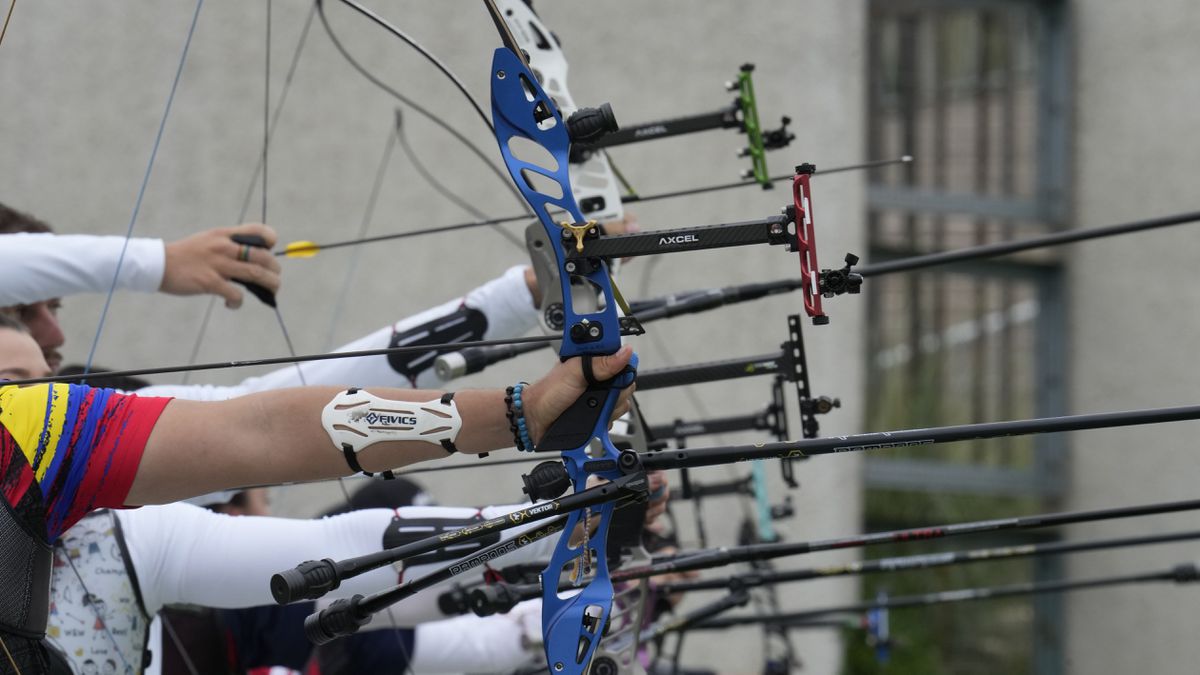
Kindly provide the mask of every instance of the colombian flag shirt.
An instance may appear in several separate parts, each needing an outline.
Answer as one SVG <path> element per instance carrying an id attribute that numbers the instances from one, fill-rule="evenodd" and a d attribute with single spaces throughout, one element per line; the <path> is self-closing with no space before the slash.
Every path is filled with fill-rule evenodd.
<path id="1" fill-rule="evenodd" d="M 169 398 L 143 398 L 110 390 L 70 384 L 45 384 L 26 387 L 0 386 L 0 493 L 27 530 L 52 542 L 87 513 L 98 508 L 123 506 L 139 465 L 146 442 Z"/>

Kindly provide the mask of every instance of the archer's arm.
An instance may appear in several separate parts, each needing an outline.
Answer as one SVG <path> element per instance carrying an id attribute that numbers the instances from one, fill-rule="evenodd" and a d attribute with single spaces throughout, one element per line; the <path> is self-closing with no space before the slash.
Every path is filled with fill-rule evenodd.
<path id="1" fill-rule="evenodd" d="M 269 590 L 271 575 L 307 560 L 329 558 L 337 560 L 365 555 L 395 544 L 395 533 L 408 526 L 421 532 L 413 537 L 423 538 L 437 522 L 443 530 L 452 530 L 519 509 L 525 505 L 492 506 L 481 509 L 462 507 L 402 507 L 398 509 L 366 509 L 315 520 L 223 515 L 187 504 L 171 504 L 117 512 L 148 614 L 153 614 L 164 605 L 182 603 L 221 608 L 240 608 L 274 603 Z M 400 582 L 402 576 L 390 565 L 348 579 L 326 597 L 332 599 L 382 591 Z M 435 587 L 424 600 L 400 604 L 391 612 L 397 626 L 410 626 L 444 617 L 436 602 L 438 591 Z M 403 579 L 416 579 L 474 551 L 470 544 L 449 551 L 419 557 L 404 566 Z M 531 562 L 549 557 L 555 542 L 547 539 L 513 553 L 515 562 Z M 505 537 L 512 537 L 538 524 L 530 522 L 503 533 Z M 485 571 L 482 567 L 467 577 L 458 577 L 482 580 Z"/>
<path id="2" fill-rule="evenodd" d="M 274 291 L 279 289 L 279 265 L 267 249 L 248 249 L 249 260 L 239 260 L 240 246 L 230 239 L 235 234 L 260 236 L 271 246 L 275 239 L 274 232 L 264 225 L 248 224 L 235 227 L 214 228 L 168 244 L 156 239 L 127 238 L 116 236 L 69 235 L 23 233 L 0 235 L 0 306 L 27 304 L 84 293 L 107 293 L 119 268 L 116 289 L 186 295 L 211 293 L 222 297 L 230 308 L 242 305 L 243 292 L 229 280 L 238 279 L 254 282 Z"/>
<path id="3" fill-rule="evenodd" d="M 381 349 L 418 340 L 425 342 L 449 342 L 466 340 L 501 339 L 525 335 L 538 321 L 526 266 L 514 266 L 501 276 L 474 289 L 463 296 L 408 317 L 360 338 L 335 350 L 341 352 Z M 431 371 L 434 361 L 433 352 L 420 352 L 412 354 L 329 360 L 287 366 L 262 376 L 249 378 L 234 386 L 190 385 L 158 385 L 139 390 L 137 394 L 145 396 L 165 396 L 195 400 L 223 400 L 252 393 L 308 385 L 339 385 L 403 387 L 415 386 L 422 387 L 437 386 Z"/>
<path id="4" fill-rule="evenodd" d="M 350 473 L 346 460 L 321 423 L 322 411 L 341 390 L 331 387 L 308 387 L 256 394 L 222 402 L 172 401 L 163 411 L 151 431 L 126 503 L 138 505 L 169 502 L 226 488 L 332 478 Z M 463 453 L 481 453 L 512 446 L 503 390 L 465 390 L 454 397 L 463 424 L 454 443 Z M 547 376 L 526 388 L 525 413 L 533 440 L 581 396 L 587 387 L 578 358 L 556 365 Z M 437 443 L 404 440 L 378 442 L 357 453 L 357 461 L 368 471 L 381 471 L 425 460 L 446 457 L 446 450 Z M 604 380 L 617 375 L 628 363 L 633 351 L 627 347 L 613 355 L 595 358 L 595 376 Z M 421 402 L 438 398 L 442 392 L 373 388 L 369 392 L 387 400 Z M 626 390 L 616 413 L 622 413 L 631 392 Z"/>
<path id="5" fill-rule="evenodd" d="M 0 306 L 27 304 L 84 293 L 105 293 L 112 281 L 125 239 L 115 236 L 32 234 L 0 234 Z M 129 240 L 117 287 L 122 290 L 155 292 L 161 283 L 164 269 L 164 246 L 162 240 L 134 238 Z"/>

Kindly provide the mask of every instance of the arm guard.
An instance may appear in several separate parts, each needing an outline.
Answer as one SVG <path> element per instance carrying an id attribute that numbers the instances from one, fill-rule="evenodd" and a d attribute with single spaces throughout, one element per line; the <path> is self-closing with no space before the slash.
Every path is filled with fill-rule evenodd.
<path id="1" fill-rule="evenodd" d="M 371 476 L 357 461 L 356 454 L 376 442 L 414 440 L 440 444 L 449 454 L 458 451 L 453 442 L 461 429 L 462 421 L 453 399 L 453 393 L 448 392 L 439 399 L 423 402 L 394 401 L 383 399 L 357 388 L 352 388 L 335 396 L 322 412 L 322 423 L 337 449 L 342 451 L 351 469 Z M 389 471 L 383 473 L 386 478 L 393 477 Z"/>

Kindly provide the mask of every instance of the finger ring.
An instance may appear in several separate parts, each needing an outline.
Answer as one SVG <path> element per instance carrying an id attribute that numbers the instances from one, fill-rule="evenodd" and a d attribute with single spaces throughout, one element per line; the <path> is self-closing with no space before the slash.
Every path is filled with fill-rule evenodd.
<path id="1" fill-rule="evenodd" d="M 242 244 L 238 251 L 237 258 L 240 261 L 249 261 L 250 258 L 251 248 L 248 244 Z"/>

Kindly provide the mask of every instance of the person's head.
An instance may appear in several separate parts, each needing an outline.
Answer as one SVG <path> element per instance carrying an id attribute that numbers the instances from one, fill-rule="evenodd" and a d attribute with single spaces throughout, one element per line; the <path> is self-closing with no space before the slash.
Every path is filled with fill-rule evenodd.
<path id="1" fill-rule="evenodd" d="M 228 515 L 271 516 L 269 492 L 266 488 L 250 488 L 238 492 L 227 502 L 208 505 L 208 509 Z"/>
<path id="2" fill-rule="evenodd" d="M 47 363 L 53 370 L 57 370 L 63 359 L 60 349 L 65 342 L 65 337 L 58 318 L 58 312 L 61 306 L 61 300 L 56 298 L 41 302 L 5 308 L 6 313 L 18 319 L 27 329 L 29 333 L 39 346 Z"/>
<path id="3" fill-rule="evenodd" d="M 358 510 L 379 508 L 392 509 L 408 506 L 424 506 L 435 505 L 435 501 L 424 489 L 421 485 L 410 479 L 397 476 L 394 480 L 379 480 L 369 481 L 361 488 L 354 492 L 346 503 L 339 504 L 324 512 L 324 516 L 336 515 Z"/>
<path id="4" fill-rule="evenodd" d="M 0 313 L 0 379 L 13 380 L 49 376 L 52 372 L 43 355 L 42 350 L 20 322 L 8 315 Z"/>
<path id="5" fill-rule="evenodd" d="M 26 213 L 17 210 L 0 203 L 0 234 L 31 233 L 50 233 L 54 230 L 49 224 Z"/>
<path id="6" fill-rule="evenodd" d="M 4 308 L 8 313 L 13 314 L 27 327 L 30 333 L 40 346 L 47 362 L 52 369 L 57 369 L 63 360 L 59 351 L 66 339 L 56 316 L 61 305 L 61 299 L 55 298 L 41 302 Z M 0 234 L 31 233 L 49 233 L 53 231 L 50 225 L 26 213 L 17 210 L 0 203 Z"/>

